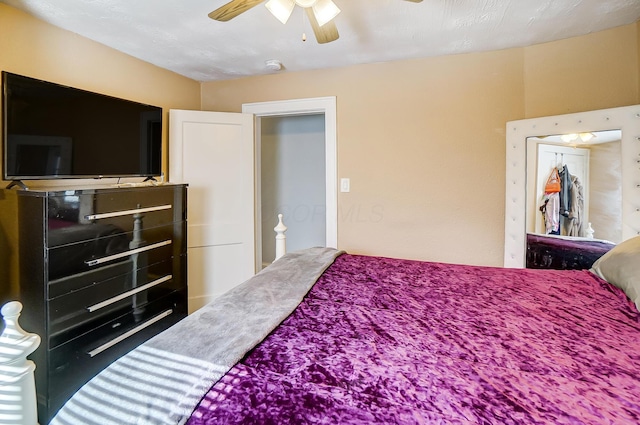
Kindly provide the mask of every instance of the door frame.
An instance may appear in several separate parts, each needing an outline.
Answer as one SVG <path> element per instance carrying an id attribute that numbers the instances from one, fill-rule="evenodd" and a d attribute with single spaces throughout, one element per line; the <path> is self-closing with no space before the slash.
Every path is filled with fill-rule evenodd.
<path id="1" fill-rule="evenodd" d="M 325 120 L 325 173 L 326 207 L 326 247 L 337 248 L 337 218 L 338 214 L 337 201 L 337 137 L 336 96 L 330 97 L 310 98 L 265 102 L 247 103 L 242 105 L 242 112 L 254 114 L 255 148 L 255 213 L 256 271 L 262 270 L 262 236 L 261 185 L 260 179 L 261 173 L 261 117 L 269 117 L 294 116 L 316 114 L 324 114 Z"/>

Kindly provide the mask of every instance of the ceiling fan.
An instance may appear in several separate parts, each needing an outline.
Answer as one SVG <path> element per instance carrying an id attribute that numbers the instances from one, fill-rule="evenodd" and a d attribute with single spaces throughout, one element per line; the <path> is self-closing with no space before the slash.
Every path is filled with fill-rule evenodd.
<path id="1" fill-rule="evenodd" d="M 317 42 L 321 44 L 328 43 L 337 40 L 339 36 L 336 26 L 332 19 L 341 11 L 332 0 L 268 0 L 265 5 L 270 12 L 279 20 L 284 24 L 288 20 L 292 13 L 295 5 L 304 8 L 315 35 Z M 226 22 L 266 0 L 232 0 L 207 15 L 212 19 Z M 422 0 L 404 0 L 416 3 L 422 2 Z"/>

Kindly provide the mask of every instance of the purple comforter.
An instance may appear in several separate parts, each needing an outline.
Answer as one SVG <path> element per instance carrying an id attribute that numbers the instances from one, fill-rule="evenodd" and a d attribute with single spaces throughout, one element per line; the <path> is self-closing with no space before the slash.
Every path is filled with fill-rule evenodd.
<path id="1" fill-rule="evenodd" d="M 212 387 L 192 414 L 188 424 L 320 424 L 640 424 L 640 316 L 622 292 L 586 271 L 504 269 L 358 256 L 344 254 L 324 273 L 295 312 Z"/>

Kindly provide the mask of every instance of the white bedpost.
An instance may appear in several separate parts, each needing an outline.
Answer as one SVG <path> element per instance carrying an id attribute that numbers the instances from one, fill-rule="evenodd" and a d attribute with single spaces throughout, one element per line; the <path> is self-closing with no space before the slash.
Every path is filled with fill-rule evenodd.
<path id="1" fill-rule="evenodd" d="M 37 406 L 34 375 L 35 363 L 25 358 L 37 349 L 40 344 L 40 337 L 36 334 L 28 333 L 22 329 L 18 322 L 19 317 L 23 307 L 20 302 L 13 301 L 4 305 L 0 311 L 4 319 L 5 327 L 0 337 L 0 424 L 31 425 L 37 424 Z"/>
<path id="2" fill-rule="evenodd" d="M 282 220 L 283 216 L 282 214 L 278 214 L 278 224 L 273 228 L 276 233 L 276 246 L 275 257 L 274 262 L 284 255 L 286 252 L 286 238 L 285 233 L 287 229 Z"/>

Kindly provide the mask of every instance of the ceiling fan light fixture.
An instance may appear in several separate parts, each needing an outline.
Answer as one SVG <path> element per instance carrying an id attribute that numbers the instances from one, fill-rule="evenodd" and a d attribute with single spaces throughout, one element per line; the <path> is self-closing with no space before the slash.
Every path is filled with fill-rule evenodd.
<path id="1" fill-rule="evenodd" d="M 335 5 L 332 0 L 316 0 L 311 7 L 319 26 L 322 26 L 336 17 L 340 13 L 340 9 Z"/>
<path id="2" fill-rule="evenodd" d="M 285 25 L 291 15 L 296 4 L 294 0 L 270 0 L 264 5 L 278 20 Z"/>

